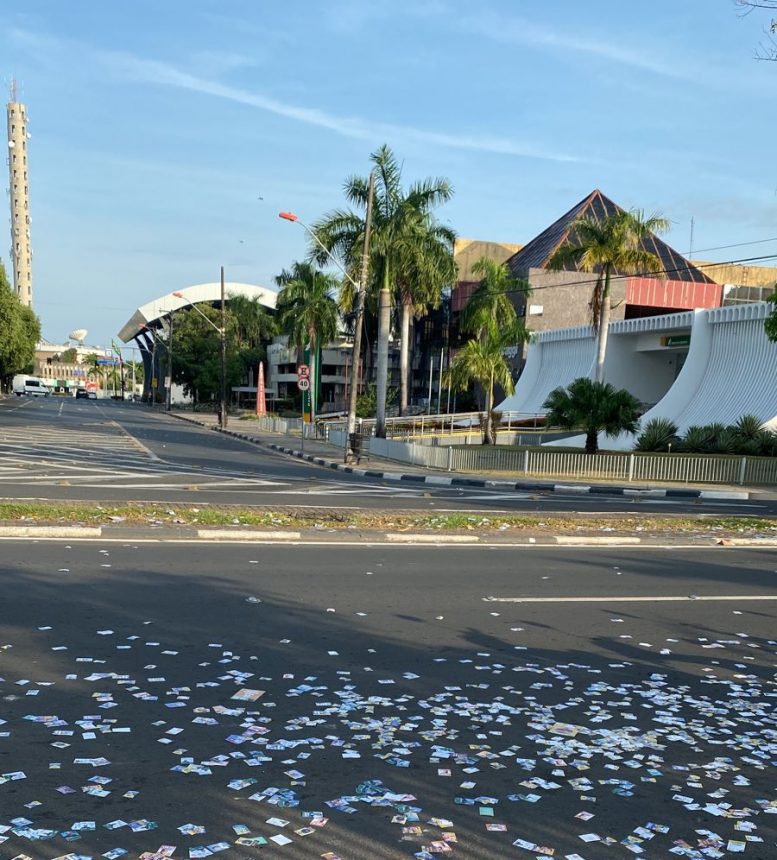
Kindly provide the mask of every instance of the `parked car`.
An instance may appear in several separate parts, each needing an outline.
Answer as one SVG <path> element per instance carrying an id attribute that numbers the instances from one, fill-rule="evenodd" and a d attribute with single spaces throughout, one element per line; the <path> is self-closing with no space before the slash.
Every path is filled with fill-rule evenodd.
<path id="1" fill-rule="evenodd" d="M 76 399 L 87 399 L 89 396 L 89 392 L 84 388 L 78 388 L 75 393 Z"/>

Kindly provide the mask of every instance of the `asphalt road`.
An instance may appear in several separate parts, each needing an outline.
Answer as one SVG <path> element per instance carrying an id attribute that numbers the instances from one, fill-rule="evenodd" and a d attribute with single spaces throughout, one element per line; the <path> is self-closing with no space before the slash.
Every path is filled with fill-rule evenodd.
<path id="1" fill-rule="evenodd" d="M 573 495 L 405 485 L 341 473 L 289 457 L 211 431 L 136 404 L 54 398 L 34 400 L 0 399 L 0 497 L 19 499 L 126 501 L 134 500 L 297 507 L 446 510 L 459 510 L 605 513 L 637 511 L 660 513 L 692 512 L 773 515 L 777 501 L 760 499 L 742 502 L 714 500 L 692 501 Z"/>
<path id="2" fill-rule="evenodd" d="M 0 811 L 0 857 L 114 857 L 176 845 L 175 857 L 222 855 L 226 857 L 365 858 L 435 857 L 443 852 L 464 858 L 559 857 L 589 860 L 613 857 L 728 857 L 740 851 L 757 860 L 777 857 L 777 761 L 776 662 L 777 552 L 712 548 L 708 550 L 267 546 L 2 541 L 0 547 Z"/>

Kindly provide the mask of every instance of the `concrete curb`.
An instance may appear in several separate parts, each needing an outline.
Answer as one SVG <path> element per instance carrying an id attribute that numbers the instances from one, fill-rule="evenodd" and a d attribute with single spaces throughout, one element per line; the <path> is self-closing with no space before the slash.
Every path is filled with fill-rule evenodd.
<path id="1" fill-rule="evenodd" d="M 81 538 L 98 538 L 102 536 L 102 527 L 96 527 L 36 526 L 1 526 L 0 531 L 0 537 L 28 537 Z"/>
<path id="2" fill-rule="evenodd" d="M 250 541 L 296 541 L 301 540 L 301 533 L 297 531 L 275 531 L 214 529 L 197 529 L 197 538 L 207 540 Z"/>
<path id="3" fill-rule="evenodd" d="M 279 452 L 325 467 L 355 475 L 389 481 L 401 481 L 432 486 L 443 486 L 497 489 L 506 491 L 558 493 L 569 495 L 595 495 L 624 496 L 633 498 L 700 499 L 743 501 L 751 499 L 749 491 L 672 489 L 642 489 L 625 486 L 572 484 L 555 484 L 527 481 L 512 481 L 467 477 L 456 477 L 441 475 L 429 475 L 358 468 L 274 443 L 264 441 L 247 433 L 215 427 L 211 429 L 253 444 L 262 445 Z M 187 416 L 168 413 L 180 419 L 206 427 L 203 423 Z"/>
<path id="4" fill-rule="evenodd" d="M 386 533 L 384 536 L 387 541 L 394 543 L 404 543 L 447 544 L 451 543 L 462 544 L 478 543 L 480 540 L 479 536 L 434 534 L 414 533 Z"/>
<path id="5" fill-rule="evenodd" d="M 777 546 L 777 539 L 763 538 L 710 538 L 699 543 L 679 544 L 627 536 L 564 535 L 526 536 L 507 538 L 495 535 L 404 533 L 379 532 L 354 535 L 343 533 L 331 538 L 323 538 L 312 532 L 304 535 L 298 531 L 205 528 L 193 529 L 187 536 L 173 529 L 167 532 L 149 529 L 145 535 L 134 530 L 128 536 L 109 525 L 97 527 L 0 526 L 0 541 L 22 539 L 47 541 L 72 540 L 115 543 L 192 544 L 287 545 L 331 547 L 363 546 L 402 547 L 458 547 L 462 548 L 495 547 L 506 549 L 536 549 L 551 548 L 572 550 L 585 548 L 594 549 L 639 548 L 648 550 L 655 547 L 716 550 L 723 548 L 742 548 L 772 550 Z"/>
<path id="6" fill-rule="evenodd" d="M 611 546 L 634 545 L 641 544 L 641 538 L 637 537 L 596 536 L 555 536 L 554 540 L 558 545 L 577 546 Z"/>
<path id="7" fill-rule="evenodd" d="M 388 472 L 354 467 L 312 455 L 305 454 L 301 451 L 272 443 L 263 443 L 253 436 L 231 433 L 247 441 L 265 445 L 272 449 L 291 456 L 347 473 L 384 480 L 420 483 L 430 486 L 444 486 L 497 489 L 507 491 L 557 493 L 583 495 L 612 495 L 616 496 L 677 499 L 699 499 L 748 500 L 751 494 L 746 491 L 691 490 L 681 489 L 641 489 L 604 485 L 546 484 L 537 482 L 507 481 L 469 477 L 453 477 L 412 473 Z"/>

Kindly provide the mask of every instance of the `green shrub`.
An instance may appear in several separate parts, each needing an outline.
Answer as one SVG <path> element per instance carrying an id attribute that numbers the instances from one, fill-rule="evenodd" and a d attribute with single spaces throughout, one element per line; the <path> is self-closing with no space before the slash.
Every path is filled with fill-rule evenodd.
<path id="1" fill-rule="evenodd" d="M 678 429 L 677 425 L 668 418 L 654 418 L 647 422 L 636 443 L 636 450 L 646 452 L 654 452 L 669 451 L 669 446 L 676 447 L 679 440 L 677 433 Z"/>
<path id="2" fill-rule="evenodd" d="M 735 424 L 727 426 L 717 423 L 701 426 L 696 425 L 689 427 L 680 442 L 678 449 L 692 453 L 758 456 L 777 456 L 777 436 L 772 432 L 761 427 L 761 422 L 756 416 L 744 415 Z"/>
<path id="3" fill-rule="evenodd" d="M 732 427 L 740 439 L 745 440 L 756 440 L 761 430 L 762 422 L 757 416 L 748 414 L 740 417 Z"/>

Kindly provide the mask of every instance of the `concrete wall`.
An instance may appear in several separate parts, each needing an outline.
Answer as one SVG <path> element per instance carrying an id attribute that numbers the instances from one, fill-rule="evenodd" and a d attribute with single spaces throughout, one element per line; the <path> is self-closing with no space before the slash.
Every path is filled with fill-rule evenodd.
<path id="1" fill-rule="evenodd" d="M 677 363 L 680 352 L 671 350 L 644 353 L 653 338 L 667 331 L 682 333 L 691 320 L 690 344 L 685 362 L 675 380 L 653 408 L 642 416 L 642 426 L 654 418 L 667 418 L 675 422 L 681 435 L 691 426 L 713 423 L 733 424 L 744 414 L 754 414 L 767 427 L 777 430 L 777 390 L 773 378 L 777 363 L 777 344 L 768 340 L 764 331 L 764 321 L 772 306 L 764 302 L 673 314 L 668 316 L 625 321 L 612 326 L 605 367 L 605 379 L 647 401 L 672 376 L 672 362 Z M 637 439 L 633 434 L 622 434 L 615 439 L 600 436 L 601 448 L 616 450 L 630 450 Z M 584 437 L 576 436 L 555 444 L 581 448 Z M 567 333 L 568 350 L 575 341 L 573 330 Z"/>
<path id="2" fill-rule="evenodd" d="M 530 330 L 538 332 L 556 329 L 590 325 L 590 300 L 594 289 L 596 276 L 590 273 L 562 271 L 556 272 L 536 268 L 529 271 L 529 280 L 532 292 L 527 301 L 526 325 Z M 611 283 L 611 301 L 614 306 L 611 315 L 613 321 L 623 319 L 625 311 L 626 278 L 612 278 Z"/>
<path id="3" fill-rule="evenodd" d="M 659 332 L 634 336 L 629 334 L 612 334 L 608 339 L 605 366 L 605 380 L 617 388 L 625 388 L 643 403 L 650 406 L 654 405 L 663 397 L 673 384 L 677 376 L 681 357 L 688 349 L 672 349 L 661 347 Z"/>
<path id="4" fill-rule="evenodd" d="M 496 407 L 500 411 L 511 411 L 528 414 L 544 414 L 543 402 L 552 390 L 560 385 L 566 385 L 577 377 L 590 375 L 595 357 L 595 342 L 589 326 L 537 334 L 529 346 L 526 364 L 516 386 L 515 392 Z"/>

